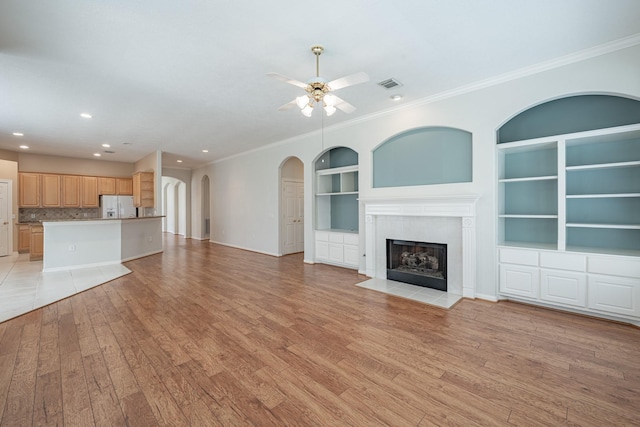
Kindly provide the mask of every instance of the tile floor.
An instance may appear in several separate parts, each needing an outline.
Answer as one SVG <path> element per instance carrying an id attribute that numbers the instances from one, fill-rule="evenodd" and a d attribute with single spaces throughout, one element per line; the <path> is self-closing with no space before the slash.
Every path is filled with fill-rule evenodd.
<path id="1" fill-rule="evenodd" d="M 389 294 L 424 303 L 448 309 L 454 306 L 457 302 L 461 300 L 461 296 L 429 288 L 383 279 L 374 278 L 357 284 L 357 286 Z"/>
<path id="2" fill-rule="evenodd" d="M 132 271 L 119 264 L 55 272 L 42 273 L 42 261 L 29 261 L 29 254 L 16 254 L 0 258 L 0 322 L 4 321 L 70 296 L 127 274 Z"/>

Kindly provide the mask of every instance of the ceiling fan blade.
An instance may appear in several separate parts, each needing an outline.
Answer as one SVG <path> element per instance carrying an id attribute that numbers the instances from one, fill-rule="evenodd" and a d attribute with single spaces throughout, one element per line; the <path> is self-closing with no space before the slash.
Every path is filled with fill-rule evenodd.
<path id="1" fill-rule="evenodd" d="M 268 73 L 267 76 L 293 85 L 304 89 L 305 88 L 307 87 L 307 84 L 299 81 L 277 73 Z"/>
<path id="2" fill-rule="evenodd" d="M 334 95 L 336 99 L 335 107 L 346 113 L 352 113 L 356 109 L 354 106 L 340 98 Z"/>
<path id="3" fill-rule="evenodd" d="M 360 72 L 351 75 L 336 79 L 328 83 L 329 87 L 333 90 L 337 90 L 345 87 L 354 85 L 362 83 L 369 81 L 369 77 L 365 72 Z"/>
<path id="4" fill-rule="evenodd" d="M 296 106 L 296 99 L 293 99 L 293 100 L 286 104 L 285 104 L 278 108 L 279 111 L 285 111 L 290 109 L 295 106 Z"/>

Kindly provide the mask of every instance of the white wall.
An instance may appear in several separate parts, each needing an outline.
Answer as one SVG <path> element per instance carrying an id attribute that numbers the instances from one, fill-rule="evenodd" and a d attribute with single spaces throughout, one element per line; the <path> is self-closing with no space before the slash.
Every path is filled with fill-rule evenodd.
<path id="1" fill-rule="evenodd" d="M 313 160 L 325 149 L 335 146 L 350 147 L 359 153 L 360 198 L 413 197 L 454 194 L 480 194 L 477 209 L 477 292 L 480 297 L 494 298 L 496 294 L 496 190 L 495 149 L 497 129 L 512 116 L 532 106 L 555 98 L 584 93 L 612 93 L 640 98 L 640 45 L 624 49 L 528 75 L 452 96 L 429 100 L 324 130 L 324 139 L 317 132 L 208 165 L 193 172 L 192 185 L 192 200 L 200 200 L 199 189 L 202 176 L 207 173 L 211 180 L 212 227 L 211 241 L 271 254 L 278 253 L 278 168 L 287 157 L 296 156 L 304 162 L 305 196 L 305 218 L 313 218 Z M 467 183 L 391 188 L 371 188 L 372 150 L 391 136 L 420 126 L 448 126 L 473 132 L 473 183 Z M 305 221 L 305 260 L 312 261 L 314 256 L 313 221 Z M 361 248 L 365 248 L 361 213 L 360 236 Z M 194 206 L 192 214 L 197 217 L 202 210 Z M 291 120 L 304 120 L 304 117 L 292 116 Z M 199 217 L 191 222 L 199 225 Z"/>

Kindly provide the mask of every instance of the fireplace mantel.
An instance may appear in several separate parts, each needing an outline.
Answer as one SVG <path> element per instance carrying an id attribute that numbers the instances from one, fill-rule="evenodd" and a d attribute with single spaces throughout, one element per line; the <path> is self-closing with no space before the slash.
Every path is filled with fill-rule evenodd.
<path id="1" fill-rule="evenodd" d="M 378 258 L 376 251 L 378 238 L 385 239 L 392 236 L 379 236 L 376 224 L 378 217 L 431 217 L 460 218 L 462 233 L 462 297 L 475 298 L 476 278 L 476 203 L 479 197 L 478 195 L 451 195 L 416 198 L 405 198 L 383 199 L 363 198 L 359 200 L 364 203 L 365 223 L 366 275 L 370 277 L 377 277 L 376 273 L 377 269 L 376 262 Z"/>

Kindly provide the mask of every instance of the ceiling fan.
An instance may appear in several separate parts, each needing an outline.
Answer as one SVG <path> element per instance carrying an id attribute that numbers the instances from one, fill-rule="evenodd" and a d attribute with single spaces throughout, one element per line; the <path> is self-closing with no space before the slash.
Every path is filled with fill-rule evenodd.
<path id="1" fill-rule="evenodd" d="M 319 58 L 324 50 L 323 46 L 317 45 L 311 47 L 311 50 L 316 57 L 316 76 L 310 79 L 305 83 L 282 75 L 277 73 L 268 73 L 267 76 L 293 85 L 304 89 L 308 94 L 299 96 L 290 102 L 280 107 L 279 110 L 287 110 L 297 105 L 301 110 L 302 114 L 309 118 L 312 115 L 314 104 L 321 105 L 324 109 L 327 115 L 330 116 L 338 109 L 346 113 L 350 113 L 354 111 L 355 107 L 332 93 L 332 92 L 342 88 L 365 82 L 369 80 L 368 75 L 363 72 L 357 73 L 327 82 L 327 80 L 321 77 L 319 73 Z"/>

